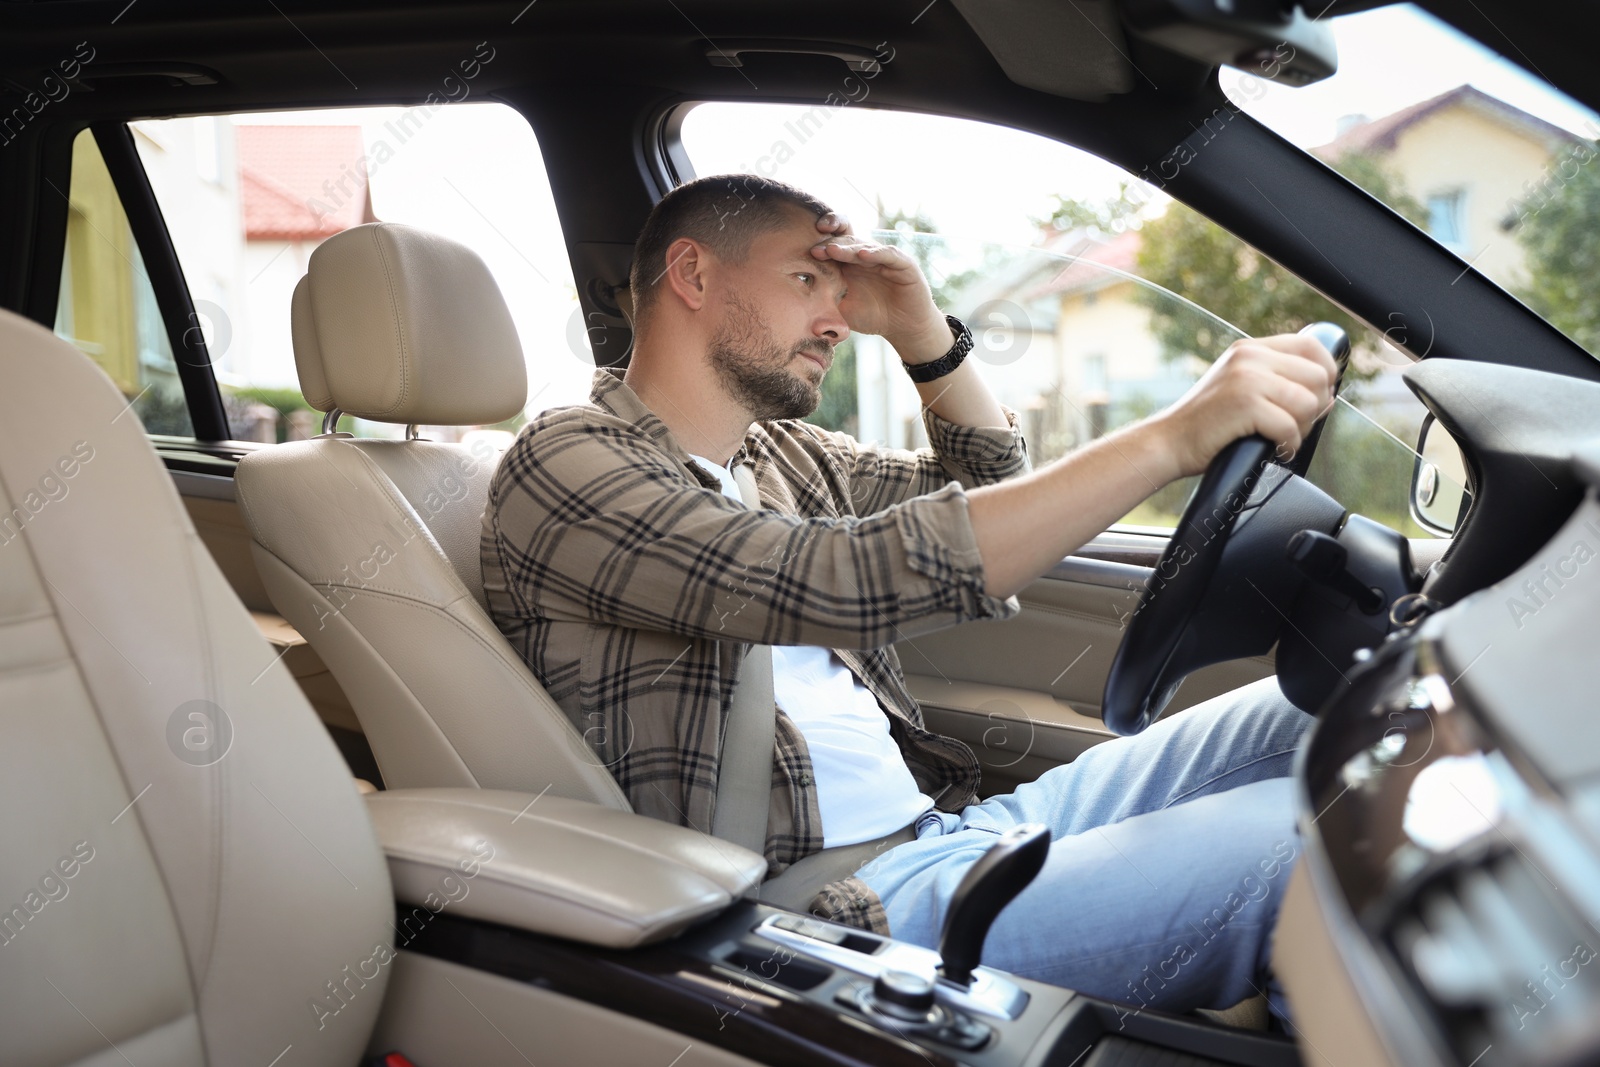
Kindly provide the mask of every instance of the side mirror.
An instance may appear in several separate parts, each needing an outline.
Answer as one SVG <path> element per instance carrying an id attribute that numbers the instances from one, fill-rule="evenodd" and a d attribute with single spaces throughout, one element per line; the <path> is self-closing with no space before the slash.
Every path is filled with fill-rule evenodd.
<path id="1" fill-rule="evenodd" d="M 1410 493 L 1410 509 L 1413 519 L 1426 530 L 1440 536 L 1451 536 L 1470 508 L 1472 494 L 1466 487 L 1468 479 L 1465 458 L 1449 432 L 1438 425 L 1432 413 L 1424 418 L 1419 434 Z"/>

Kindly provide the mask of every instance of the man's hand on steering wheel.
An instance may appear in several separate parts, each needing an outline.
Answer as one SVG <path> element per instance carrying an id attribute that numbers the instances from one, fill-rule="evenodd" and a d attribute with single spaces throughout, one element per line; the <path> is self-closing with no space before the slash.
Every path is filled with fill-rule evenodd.
<path id="1" fill-rule="evenodd" d="M 1200 474 L 1224 447 L 1240 438 L 1256 433 L 1277 444 L 1277 458 L 1287 462 L 1300 447 L 1306 432 L 1332 404 L 1339 368 L 1326 348 L 1314 338 L 1299 333 L 1235 341 L 1180 400 L 1152 420 L 1163 425 L 1178 477 Z"/>
<path id="2" fill-rule="evenodd" d="M 1155 721 L 1189 671 L 1217 661 L 1212 633 L 1192 628 L 1239 518 L 1258 488 L 1265 487 L 1273 448 L 1286 466 L 1333 404 L 1341 369 L 1328 345 L 1347 359 L 1349 344 L 1344 332 L 1331 323 L 1317 323 L 1298 334 L 1235 342 L 1179 402 L 1153 419 L 1178 476 L 1204 473 L 1155 569 L 1112 661 L 1101 708 L 1103 721 L 1118 734 L 1138 733 Z"/>

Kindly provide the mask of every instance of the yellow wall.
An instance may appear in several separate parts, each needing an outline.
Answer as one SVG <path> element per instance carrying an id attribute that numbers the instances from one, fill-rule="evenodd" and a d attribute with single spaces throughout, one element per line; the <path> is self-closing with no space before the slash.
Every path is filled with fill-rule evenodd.
<path id="1" fill-rule="evenodd" d="M 1552 156 L 1545 142 L 1484 115 L 1469 106 L 1456 105 L 1421 120 L 1401 134 L 1392 153 L 1383 159 L 1402 179 L 1411 194 L 1425 203 L 1430 195 L 1458 188 L 1465 189 L 1462 257 L 1502 286 L 1520 282 L 1524 256 L 1515 234 L 1501 230 L 1499 223 L 1508 214 L 1508 204 L 1525 196 L 1524 182 L 1537 182 Z"/>
<path id="2" fill-rule="evenodd" d="M 126 396 L 139 393 L 138 345 L 133 283 L 137 253 L 125 214 L 92 135 L 86 129 L 74 141 L 64 282 L 71 290 L 63 293 L 57 328 L 99 364 Z"/>
<path id="3" fill-rule="evenodd" d="M 1085 357 L 1098 353 L 1105 354 L 1108 380 L 1132 380 L 1156 377 L 1163 372 L 1160 344 L 1151 330 L 1149 309 L 1134 301 L 1135 286 L 1132 282 L 1120 281 L 1094 292 L 1092 302 L 1085 293 L 1072 293 L 1062 300 L 1058 331 L 1058 349 L 1063 361 L 1065 388 L 1075 399 L 1085 387 L 1082 376 Z"/>

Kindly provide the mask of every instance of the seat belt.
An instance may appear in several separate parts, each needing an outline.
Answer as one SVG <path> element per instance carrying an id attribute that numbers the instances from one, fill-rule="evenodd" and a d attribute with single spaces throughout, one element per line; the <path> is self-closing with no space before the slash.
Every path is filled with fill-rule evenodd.
<path id="1" fill-rule="evenodd" d="M 764 855 L 774 767 L 775 723 L 776 709 L 771 646 L 753 643 L 743 663 L 729 702 L 720 751 L 716 802 L 712 823 L 712 835 Z M 743 502 L 753 510 L 761 507 L 752 467 L 744 464 L 732 472 Z"/>
<path id="2" fill-rule="evenodd" d="M 712 835 L 764 855 L 774 761 L 776 707 L 771 645 L 751 645 L 730 699 L 720 754 L 717 799 L 712 824 Z M 803 912 L 823 886 L 850 875 L 889 848 L 916 839 L 915 822 L 878 840 L 822 850 L 802 858 L 775 878 L 757 887 L 753 895 L 760 901 Z M 761 507 L 752 467 L 745 465 L 733 472 L 742 500 L 752 509 Z"/>

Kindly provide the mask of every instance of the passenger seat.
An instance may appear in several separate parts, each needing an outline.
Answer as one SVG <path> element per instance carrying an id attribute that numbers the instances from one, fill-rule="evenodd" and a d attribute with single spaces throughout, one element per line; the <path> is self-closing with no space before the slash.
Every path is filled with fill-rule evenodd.
<path id="1" fill-rule="evenodd" d="M 458 786 L 543 792 L 631 811 L 623 793 L 487 614 L 482 589 L 478 536 L 497 457 L 492 451 L 415 439 L 414 425 L 486 425 L 513 417 L 527 401 L 523 351 L 501 293 L 481 258 L 460 243 L 403 225 L 377 222 L 344 231 L 318 246 L 292 298 L 292 329 L 302 393 L 333 429 L 339 413 L 409 426 L 406 440 L 361 439 L 339 432 L 259 450 L 242 459 L 236 473 L 237 498 L 252 536 L 256 564 L 273 603 L 322 657 L 351 700 L 387 787 Z"/>

